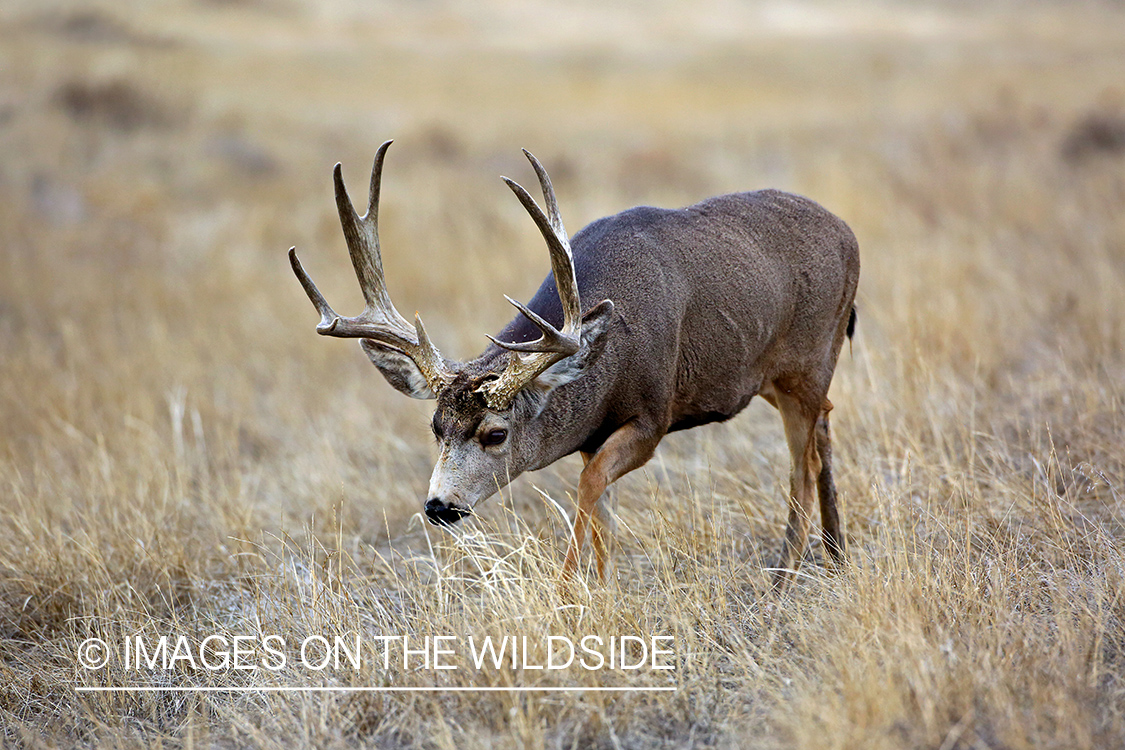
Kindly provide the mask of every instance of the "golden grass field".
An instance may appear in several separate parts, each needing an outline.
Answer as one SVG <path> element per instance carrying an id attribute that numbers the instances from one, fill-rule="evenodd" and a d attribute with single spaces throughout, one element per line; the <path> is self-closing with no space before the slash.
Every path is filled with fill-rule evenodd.
<path id="1" fill-rule="evenodd" d="M 820 748 L 1112 748 L 1125 746 L 1125 12 L 1116 3 L 803 2 L 487 3 L 240 0 L 78 3 L 7 0 L 0 8 L 0 739 L 26 747 Z M 617 484 L 618 543 L 613 580 L 563 595 L 556 586 L 580 464 L 577 456 L 518 480 L 451 535 L 420 521 L 433 456 L 429 403 L 407 400 L 386 385 L 355 344 L 316 336 L 316 317 L 287 265 L 292 244 L 337 310 L 353 315 L 361 304 L 333 207 L 330 171 L 336 160 L 359 197 L 376 147 L 391 136 L 381 215 L 385 268 L 399 310 L 421 310 L 437 343 L 449 356 L 473 357 L 513 314 L 501 295 L 528 298 L 549 268 L 542 239 L 498 175 L 535 182 L 518 149 L 531 148 L 552 173 L 569 230 L 641 202 L 676 207 L 722 192 L 775 186 L 812 196 L 853 226 L 862 251 L 858 337 L 841 358 L 833 388 L 836 468 L 852 558 L 846 571 L 827 572 L 815 542 L 795 586 L 776 597 L 767 575 L 783 533 L 789 462 L 777 413 L 757 401 L 734 421 L 670 435 L 649 464 Z M 489 636 L 673 635 L 674 671 L 476 669 L 461 651 L 442 672 L 365 658 L 360 668 L 226 670 L 81 668 L 78 647 L 89 638 L 203 639 L 214 633 L 263 637 Z M 306 687 L 675 687 L 667 692 L 267 692 Z M 76 693 L 80 686 L 210 687 L 213 692 Z"/>

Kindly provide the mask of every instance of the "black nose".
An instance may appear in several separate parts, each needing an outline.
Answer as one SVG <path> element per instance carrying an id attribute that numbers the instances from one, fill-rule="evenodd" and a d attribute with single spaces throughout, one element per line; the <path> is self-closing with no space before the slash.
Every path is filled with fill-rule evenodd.
<path id="1" fill-rule="evenodd" d="M 450 504 L 447 504 L 436 498 L 431 498 L 426 502 L 424 510 L 428 519 L 432 524 L 449 526 L 460 520 L 461 518 L 470 514 L 470 510 Z"/>

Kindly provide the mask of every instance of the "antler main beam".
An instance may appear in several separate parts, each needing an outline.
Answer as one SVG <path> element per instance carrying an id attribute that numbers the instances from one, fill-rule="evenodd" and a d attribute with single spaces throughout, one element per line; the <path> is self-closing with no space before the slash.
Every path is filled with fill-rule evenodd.
<path id="1" fill-rule="evenodd" d="M 496 345 L 513 352 L 505 370 L 498 379 L 488 382 L 481 388 L 491 408 L 502 409 L 507 407 L 518 391 L 554 364 L 577 353 L 581 346 L 582 319 L 580 298 L 569 240 L 561 218 L 552 184 L 546 171 L 534 155 L 524 149 L 524 153 L 534 169 L 544 196 L 546 213 L 526 190 L 508 177 L 502 178 L 525 208 L 539 229 L 548 247 L 553 272 L 563 312 L 563 327 L 559 329 L 519 302 L 509 297 L 508 301 L 539 329 L 542 335 L 538 340 L 519 343 L 503 342 L 488 336 Z"/>
<path id="2" fill-rule="evenodd" d="M 340 164 L 336 164 L 333 172 L 337 208 L 354 270 L 365 300 L 365 308 L 360 315 L 353 317 L 340 316 L 332 309 L 302 266 L 293 247 L 288 251 L 292 267 L 310 300 L 322 317 L 316 329 L 319 334 L 344 338 L 365 338 L 406 354 L 414 362 L 435 394 L 452 380 L 453 374 L 427 335 L 420 317 L 416 314 L 413 326 L 394 307 L 387 292 L 381 259 L 378 231 L 378 207 L 381 184 L 381 173 L 386 152 L 393 141 L 389 140 L 380 146 L 375 157 L 371 174 L 368 205 L 365 215 L 361 217 L 356 212 L 345 187 Z"/>

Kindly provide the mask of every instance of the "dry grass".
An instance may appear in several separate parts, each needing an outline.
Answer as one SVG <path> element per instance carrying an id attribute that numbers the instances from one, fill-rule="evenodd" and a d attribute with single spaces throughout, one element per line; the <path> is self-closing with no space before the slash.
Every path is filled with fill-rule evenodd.
<path id="1" fill-rule="evenodd" d="M 183 1 L 167 4 L 6 3 L 0 14 L 0 720 L 4 743 L 33 746 L 550 747 L 1087 748 L 1125 745 L 1125 170 L 1122 12 L 1100 4 L 802 4 L 615 7 L 484 4 L 471 15 L 450 4 Z M 330 300 L 357 299 L 332 209 L 328 172 L 338 158 L 357 185 L 378 142 L 393 135 L 382 215 L 387 272 L 401 309 L 421 309 L 444 351 L 471 356 L 510 314 L 500 294 L 528 297 L 546 270 L 546 253 L 497 173 L 528 179 L 517 148 L 532 147 L 553 172 L 570 228 L 639 201 L 675 206 L 728 190 L 773 186 L 805 192 L 846 218 L 859 236 L 863 260 L 859 334 L 834 383 L 836 456 L 854 564 L 836 576 L 822 570 L 815 546 L 799 583 L 782 599 L 769 596 L 763 570 L 781 539 L 786 462 L 777 415 L 757 402 L 734 422 L 670 436 L 648 467 L 620 482 L 616 582 L 564 596 L 554 587 L 566 525 L 550 498 L 570 513 L 577 458 L 518 481 L 455 536 L 431 530 L 416 516 L 432 459 L 427 406 L 394 394 L 352 345 L 322 339 L 283 253 L 296 243 Z M 455 671 L 402 670 L 402 666 L 244 672 L 81 670 L 75 656 L 83 639 L 215 634 L 434 636 L 674 634 L 674 672 L 476 671 L 462 652 Z M 677 686 L 670 693 L 75 693 L 80 684 L 236 687 L 400 685 Z"/>

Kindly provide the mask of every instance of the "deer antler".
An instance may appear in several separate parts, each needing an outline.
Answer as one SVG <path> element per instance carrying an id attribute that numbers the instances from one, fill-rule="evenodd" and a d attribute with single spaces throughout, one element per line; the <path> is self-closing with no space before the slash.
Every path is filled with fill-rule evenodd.
<path id="1" fill-rule="evenodd" d="M 355 317 L 343 317 L 334 312 L 303 268 L 293 247 L 289 252 L 292 268 L 322 318 L 316 329 L 319 334 L 334 337 L 371 339 L 382 345 L 401 352 L 412 359 L 435 394 L 446 387 L 455 376 L 426 334 L 421 318 L 416 314 L 413 326 L 395 309 L 387 292 L 381 260 L 377 222 L 382 170 L 385 154 L 392 142 L 388 140 L 377 150 L 371 174 L 368 209 L 363 218 L 357 215 L 344 184 L 339 163 L 334 168 L 335 197 L 342 227 L 353 266 L 366 303 L 362 313 Z"/>
<path id="2" fill-rule="evenodd" d="M 503 178 L 536 223 L 547 244 L 563 313 L 563 326 L 560 330 L 518 301 L 506 296 L 507 300 L 535 325 L 543 334 L 538 340 L 522 343 L 503 342 L 489 336 L 493 343 L 512 352 L 506 368 L 497 379 L 487 382 L 480 388 L 491 409 L 506 409 L 518 391 L 554 364 L 578 352 L 581 345 L 582 315 L 572 253 L 549 176 L 541 164 L 531 153 L 523 150 L 536 173 L 544 196 L 547 212 L 543 211 L 524 188 L 507 177 Z"/>

